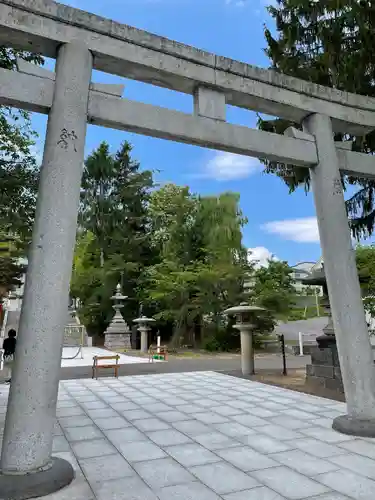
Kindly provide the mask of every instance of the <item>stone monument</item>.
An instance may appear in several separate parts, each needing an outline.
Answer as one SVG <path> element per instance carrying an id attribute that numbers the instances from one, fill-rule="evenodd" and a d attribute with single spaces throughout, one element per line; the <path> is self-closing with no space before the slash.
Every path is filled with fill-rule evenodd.
<path id="1" fill-rule="evenodd" d="M 262 308 L 243 303 L 238 306 L 230 308 L 224 311 L 226 315 L 234 315 L 236 318 L 236 323 L 233 327 L 240 331 L 241 339 L 241 367 L 243 375 L 251 375 L 255 374 L 254 360 L 253 337 L 254 321 L 257 315 L 266 310 Z"/>
<path id="2" fill-rule="evenodd" d="M 115 311 L 113 319 L 105 332 L 105 341 L 104 345 L 108 350 L 121 349 L 131 349 L 131 345 L 130 338 L 131 332 L 120 311 L 124 307 L 123 303 L 128 297 L 122 295 L 120 283 L 116 288 L 116 294 L 110 298 L 114 303 L 113 307 Z"/>

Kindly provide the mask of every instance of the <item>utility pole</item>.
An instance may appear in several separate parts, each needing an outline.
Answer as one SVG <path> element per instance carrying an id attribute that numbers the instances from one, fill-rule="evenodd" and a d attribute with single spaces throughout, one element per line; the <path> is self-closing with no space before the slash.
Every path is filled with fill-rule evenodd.
<path id="1" fill-rule="evenodd" d="M 316 286 L 315 289 L 315 298 L 316 306 L 317 316 L 320 317 L 320 312 L 319 295 L 319 290 Z"/>

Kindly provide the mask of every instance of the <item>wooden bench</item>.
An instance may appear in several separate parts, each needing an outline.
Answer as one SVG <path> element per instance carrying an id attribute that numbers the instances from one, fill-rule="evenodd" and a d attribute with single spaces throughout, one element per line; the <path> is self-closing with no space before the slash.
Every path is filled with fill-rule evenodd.
<path id="1" fill-rule="evenodd" d="M 149 362 L 154 362 L 154 356 L 158 356 L 163 357 L 164 361 L 167 361 L 168 354 L 168 350 L 166 345 L 158 347 L 153 345 L 152 344 L 149 348 L 149 353 L 148 351 L 149 357 Z"/>
<path id="2" fill-rule="evenodd" d="M 110 369 L 114 369 L 114 374 L 117 379 L 118 377 L 119 361 L 120 357 L 119 355 L 116 355 L 112 356 L 94 356 L 93 359 L 92 374 L 92 378 L 98 378 L 98 370 L 99 368 Z M 106 364 L 99 364 L 99 361 L 103 361 L 104 360 L 116 360 L 116 363 Z"/>

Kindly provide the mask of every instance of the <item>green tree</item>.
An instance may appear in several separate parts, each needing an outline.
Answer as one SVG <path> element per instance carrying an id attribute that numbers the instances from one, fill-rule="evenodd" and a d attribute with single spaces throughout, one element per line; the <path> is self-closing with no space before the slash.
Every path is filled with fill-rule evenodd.
<path id="1" fill-rule="evenodd" d="M 116 210 L 112 202 L 111 196 L 113 190 L 114 168 L 114 159 L 110 152 L 109 145 L 104 142 L 90 155 L 89 155 L 85 162 L 81 185 L 81 204 L 79 216 L 79 222 L 80 226 L 94 235 L 99 245 L 100 251 L 100 265 L 104 266 L 104 256 L 109 247 L 113 227 L 113 211 Z"/>
<path id="2" fill-rule="evenodd" d="M 369 313 L 372 318 L 375 318 L 375 246 L 373 245 L 368 246 L 358 245 L 356 248 L 356 260 L 358 273 L 362 283 L 361 282 L 362 293 L 364 298 L 363 303 L 364 303 L 365 311 Z"/>
<path id="3" fill-rule="evenodd" d="M 197 267 L 198 283 L 198 290 L 195 296 L 195 300 L 200 306 L 201 314 L 211 317 L 212 321 L 218 326 L 222 319 L 223 310 L 232 305 L 238 303 L 243 299 L 244 279 L 250 268 L 247 258 L 247 252 L 242 242 L 242 228 L 247 222 L 239 206 L 240 198 L 237 193 L 226 192 L 216 196 L 207 196 L 199 197 L 199 203 L 196 218 L 196 222 L 193 228 L 193 235 L 200 235 L 200 261 Z"/>
<path id="4" fill-rule="evenodd" d="M 1 106 L 0 111 L 0 298 L 6 294 L 15 287 L 21 284 L 20 278 L 25 273 L 25 266 L 19 263 L 19 257 L 24 256 L 27 250 L 27 244 L 30 239 L 34 217 L 36 202 L 39 170 L 33 152 L 33 148 L 36 135 L 31 128 L 30 117 L 28 113 L 5 106 Z M 42 64 L 43 60 L 39 56 L 29 53 L 3 47 L 0 47 L 0 68 L 15 70 L 17 56 L 36 64 Z"/>
<path id="5" fill-rule="evenodd" d="M 252 277 L 253 282 L 250 294 L 251 300 L 255 304 L 265 308 L 275 315 L 288 313 L 294 302 L 296 295 L 292 274 L 293 271 L 286 262 L 269 260 L 267 267 L 261 267 L 255 270 Z"/>
<path id="6" fill-rule="evenodd" d="M 16 287 L 20 286 L 22 282 L 21 279 L 26 270 L 25 264 L 20 263 L 19 257 L 21 256 L 18 246 L 18 242 L 12 237 L 6 234 L 0 232 L 0 303 L 5 296 Z"/>
<path id="7" fill-rule="evenodd" d="M 150 226 L 152 243 L 160 257 L 161 260 L 166 259 L 177 261 L 182 264 L 187 264 L 196 258 L 193 254 L 192 243 L 193 227 L 198 206 L 197 197 L 191 195 L 188 187 L 184 187 L 169 183 L 162 187 L 152 193 L 149 205 Z"/>
<path id="8" fill-rule="evenodd" d="M 183 338 L 190 343 L 199 342 L 202 324 L 208 321 L 218 325 L 224 309 L 229 305 L 236 302 L 242 294 L 246 260 L 246 253 L 242 245 L 241 227 L 246 222 L 238 206 L 239 198 L 235 193 L 225 193 L 217 197 L 202 197 L 191 194 L 188 188 L 169 184 L 154 192 L 150 202 L 152 237 L 159 250 L 160 262 L 147 269 L 146 276 L 148 281 L 145 299 L 154 304 L 159 318 L 173 322 L 175 326 L 175 334 L 173 340 L 176 344 Z"/>
<path id="9" fill-rule="evenodd" d="M 164 260 L 153 266 L 148 267 L 145 274 L 144 298 L 147 304 L 152 307 L 155 312 L 155 317 L 165 323 L 171 322 L 174 326 L 174 334 L 172 342 L 176 346 L 184 335 L 186 342 L 188 342 L 194 338 L 194 323 L 199 315 L 196 305 L 192 303 L 192 296 L 196 288 L 197 278 L 194 264 L 182 266 L 177 262 L 169 260 Z"/>
<path id="10" fill-rule="evenodd" d="M 81 206 L 79 218 L 79 235 L 77 243 L 71 288 L 71 294 L 81 300 L 82 306 L 80 313 L 86 326 L 96 334 L 103 333 L 113 314 L 112 305 L 110 299 L 117 283 L 121 282 L 124 295 L 130 298 L 125 302 L 124 315 L 127 319 L 134 318 L 138 311 L 139 302 L 136 294 L 144 267 L 151 264 L 154 255 L 149 237 L 149 220 L 147 208 L 150 191 L 153 185 L 151 171 L 140 171 L 140 164 L 131 158 L 132 146 L 125 141 L 115 155 L 111 155 L 108 144 L 103 143 L 86 159 L 82 181 L 81 198 Z"/>
<path id="11" fill-rule="evenodd" d="M 10 233 L 19 236 L 22 242 L 29 239 L 33 222 L 36 202 L 39 169 L 32 149 L 35 143 L 36 134 L 32 131 L 30 117 L 26 112 L 3 106 L 0 110 L 0 228 L 3 233 Z M 36 64 L 43 64 L 43 58 L 31 53 L 0 47 L 0 67 L 9 70 L 14 70 L 16 66 L 16 58 L 20 57 Z"/>
<path id="12" fill-rule="evenodd" d="M 237 264 L 239 262 L 243 263 L 247 261 L 247 253 L 242 243 L 242 228 L 247 222 L 247 218 L 243 214 L 239 206 L 240 198 L 239 194 L 230 192 L 226 192 L 216 196 L 200 196 L 198 199 L 198 208 L 193 232 L 201 235 L 200 245 L 206 254 L 200 256 L 210 262 L 224 261 Z"/>
<path id="13" fill-rule="evenodd" d="M 374 1 L 328 0 L 277 0 L 277 4 L 268 8 L 269 12 L 276 23 L 276 35 L 269 29 L 264 30 L 268 46 L 266 52 L 271 60 L 273 68 L 286 74 L 319 84 L 342 90 L 375 97 L 375 83 L 373 77 L 375 62 L 374 43 L 375 5 Z M 347 200 L 347 209 L 353 233 L 356 237 L 371 235 L 374 229 L 375 217 L 375 181 L 343 177 L 344 186 L 350 184 L 357 187 L 356 193 Z M 292 192 L 298 185 L 304 185 L 309 190 L 309 170 L 294 166 L 266 161 L 266 170 L 283 178 Z M 335 140 L 354 140 L 354 150 L 372 154 L 375 150 L 375 132 L 364 137 L 347 134 L 335 134 Z M 259 119 L 260 129 L 281 134 L 289 126 L 301 127 L 297 124 L 278 119 L 265 120 Z"/>
<path id="14" fill-rule="evenodd" d="M 100 256 L 101 252 L 100 247 L 93 233 L 88 231 L 79 233 L 77 240 L 74 258 L 72 277 L 70 287 L 71 296 L 75 298 L 79 298 L 81 302 L 81 307 L 79 311 L 80 320 L 85 326 L 90 336 L 101 335 L 107 327 L 113 315 L 110 298 L 116 285 L 116 277 L 112 273 L 108 273 L 106 267 L 100 266 Z"/>
<path id="15" fill-rule="evenodd" d="M 21 285 L 22 281 L 21 279 L 27 268 L 23 265 L 20 265 L 15 258 L 11 257 L 0 257 L 0 302 L 6 296 L 8 292 Z"/>
<path id="16" fill-rule="evenodd" d="M 194 265 L 196 258 L 195 250 L 193 246 L 197 235 L 193 235 L 193 227 L 198 206 L 197 198 L 191 195 L 188 187 L 182 187 L 170 183 L 154 191 L 151 196 L 149 206 L 151 242 L 158 257 L 154 265 L 147 268 L 145 274 L 145 284 L 140 292 L 145 302 L 164 327 L 168 325 L 174 329 L 173 342 L 177 345 L 183 335 L 188 343 L 194 336 L 194 324 L 198 316 L 198 312 L 190 300 L 195 289 L 196 277 Z"/>

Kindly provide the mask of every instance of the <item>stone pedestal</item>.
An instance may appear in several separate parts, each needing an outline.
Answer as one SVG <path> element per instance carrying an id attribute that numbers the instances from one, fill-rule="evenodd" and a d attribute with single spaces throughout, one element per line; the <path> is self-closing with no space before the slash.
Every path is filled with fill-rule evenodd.
<path id="1" fill-rule="evenodd" d="M 130 350 L 131 349 L 130 332 L 128 333 L 121 334 L 107 333 L 105 335 L 105 341 L 104 345 L 107 349 L 111 350 L 122 349 L 126 349 Z"/>
<path id="2" fill-rule="evenodd" d="M 338 354 L 336 345 L 331 345 L 330 347 L 324 348 L 315 347 L 311 349 L 311 364 L 306 366 L 306 382 L 318 385 L 328 389 L 337 391 L 343 393 L 344 391 Z"/>
<path id="3" fill-rule="evenodd" d="M 140 327 L 139 330 L 140 330 L 141 338 L 141 352 L 146 353 L 148 352 L 149 342 L 149 340 L 148 340 L 150 328 L 144 327 Z"/>
<path id="4" fill-rule="evenodd" d="M 253 335 L 250 329 L 242 328 L 240 332 L 241 338 L 241 367 L 243 375 L 252 375 L 255 373 L 254 364 Z"/>
<path id="5" fill-rule="evenodd" d="M 105 333 L 105 340 L 104 345 L 108 350 L 125 349 L 131 349 L 130 337 L 131 333 L 127 324 L 124 320 L 120 311 L 123 306 L 123 301 L 128 297 L 121 295 L 121 286 L 119 283 L 116 288 L 116 293 L 111 298 L 114 302 L 115 315 Z"/>

